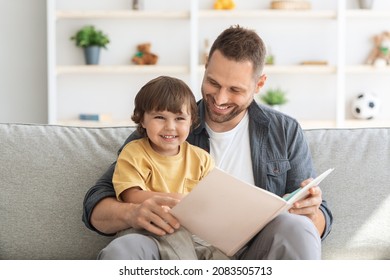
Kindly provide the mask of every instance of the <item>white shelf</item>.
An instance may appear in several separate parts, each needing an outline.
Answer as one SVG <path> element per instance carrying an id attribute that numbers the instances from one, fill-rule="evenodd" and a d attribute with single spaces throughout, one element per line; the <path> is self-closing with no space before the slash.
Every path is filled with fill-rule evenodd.
<path id="1" fill-rule="evenodd" d="M 346 73 L 351 74 L 375 74 L 390 74 L 390 66 L 377 67 L 369 65 L 348 65 L 350 66 L 346 66 Z"/>
<path id="2" fill-rule="evenodd" d="M 315 129 L 338 128 L 371 128 L 390 127 L 390 120 L 383 120 L 373 119 L 369 120 L 347 119 L 349 120 L 345 120 L 342 124 L 336 124 L 336 122 L 332 120 L 299 120 L 300 125 L 301 124 L 302 129 Z"/>
<path id="3" fill-rule="evenodd" d="M 264 72 L 271 74 L 335 74 L 337 69 L 336 66 L 322 65 L 285 65 L 287 66 L 279 65 L 266 65 L 264 69 Z"/>
<path id="4" fill-rule="evenodd" d="M 265 65 L 264 70 L 263 72 L 269 74 L 333 74 L 337 73 L 337 68 L 336 66 L 328 65 Z M 204 71 L 205 67 L 204 65 L 200 65 L 198 69 L 198 71 L 202 73 Z"/>
<path id="5" fill-rule="evenodd" d="M 98 10 L 93 11 L 87 10 L 85 11 L 79 10 L 75 11 L 56 11 L 56 19 L 188 19 L 190 15 L 189 11 L 144 11 L 122 10 L 113 10 L 109 11 L 105 10 L 104 11 Z"/>
<path id="6" fill-rule="evenodd" d="M 173 66 L 151 65 L 114 65 L 109 66 L 107 65 L 88 65 L 66 66 L 57 66 L 57 75 L 72 74 L 154 74 L 158 73 L 177 74 L 189 74 L 189 66 Z"/>
<path id="7" fill-rule="evenodd" d="M 129 126 L 135 126 L 136 124 L 130 120 L 115 120 L 103 122 L 104 121 L 96 121 L 76 120 L 59 120 L 54 124 L 68 126 L 89 127 L 108 127 Z"/>
<path id="8" fill-rule="evenodd" d="M 369 127 L 367 128 L 386 127 L 390 127 L 390 120 L 381 120 L 377 119 L 365 120 L 355 120 L 349 119 L 345 121 L 342 127 L 347 128 L 362 128 Z"/>
<path id="9" fill-rule="evenodd" d="M 333 120 L 298 120 L 300 124 L 303 129 L 314 129 L 333 128 L 337 127 L 337 125 L 335 121 Z"/>
<path id="10" fill-rule="evenodd" d="M 151 65 L 77 65 L 73 66 L 59 65 L 57 68 L 57 75 L 68 74 L 146 74 L 163 73 L 178 74 L 189 74 L 189 66 L 173 66 Z M 336 66 L 321 65 L 317 66 L 309 65 L 266 65 L 264 71 L 271 74 L 332 74 L 336 73 Z M 373 68 L 361 66 L 355 69 L 365 69 L 367 70 Z M 204 65 L 199 65 L 199 71 L 204 71 Z M 386 71 L 390 71 L 390 69 L 386 69 Z M 370 71 L 376 71 L 374 69 Z"/>
<path id="11" fill-rule="evenodd" d="M 390 10 L 378 10 L 360 9 L 350 9 L 346 11 L 346 18 L 349 19 L 363 19 L 367 20 L 372 19 L 374 20 L 383 18 L 388 19 L 390 18 Z"/>
<path id="12" fill-rule="evenodd" d="M 375 119 L 369 120 L 364 120 L 350 119 L 345 121 L 341 126 L 337 126 L 336 122 L 333 120 L 298 120 L 303 129 L 331 128 L 362 128 L 367 127 L 371 128 L 380 127 L 390 127 L 390 120 L 379 120 Z M 103 127 L 124 126 L 136 126 L 136 124 L 130 120 L 124 120 L 100 121 L 69 120 L 60 120 L 55 123 L 61 125 L 88 127 L 94 127 L 99 126 Z"/>
<path id="13" fill-rule="evenodd" d="M 199 10 L 199 18 L 238 18 L 263 19 L 289 19 L 293 18 L 300 19 L 336 19 L 337 15 L 336 11 L 328 10 L 306 10 L 302 11 L 298 10 L 294 11 L 284 10 L 279 10 L 266 9 L 262 10 Z"/>

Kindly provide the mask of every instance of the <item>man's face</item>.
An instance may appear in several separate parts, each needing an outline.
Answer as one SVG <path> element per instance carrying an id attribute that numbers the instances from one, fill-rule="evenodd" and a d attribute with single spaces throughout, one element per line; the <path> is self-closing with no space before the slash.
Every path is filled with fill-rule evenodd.
<path id="1" fill-rule="evenodd" d="M 220 51 L 216 50 L 211 57 L 206 67 L 201 89 L 206 109 L 206 122 L 215 132 L 224 132 L 232 129 L 238 124 L 245 114 L 247 108 L 253 100 L 255 95 L 263 85 L 265 81 L 265 76 L 261 76 L 260 79 L 256 80 L 253 73 L 253 64 L 249 61 L 238 62 L 225 58 Z"/>

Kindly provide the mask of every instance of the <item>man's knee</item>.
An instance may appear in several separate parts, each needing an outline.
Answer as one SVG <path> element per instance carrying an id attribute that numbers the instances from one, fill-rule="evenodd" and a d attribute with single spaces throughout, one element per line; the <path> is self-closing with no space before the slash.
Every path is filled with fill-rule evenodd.
<path id="1" fill-rule="evenodd" d="M 312 221 L 308 218 L 304 216 L 300 215 L 288 214 L 283 214 L 278 216 L 271 222 L 275 228 L 274 231 L 279 234 L 283 235 L 283 237 L 287 239 L 291 238 L 295 239 L 300 237 L 307 236 L 315 240 L 320 242 L 320 238 L 317 230 L 315 226 Z"/>
<path id="2" fill-rule="evenodd" d="M 321 259 L 321 239 L 315 226 L 311 220 L 305 216 L 290 214 L 281 214 L 272 222 L 274 227 L 274 234 L 273 241 L 276 246 L 274 246 L 285 253 L 283 258 L 294 259 Z"/>
<path id="3" fill-rule="evenodd" d="M 158 247 L 156 243 L 150 237 L 139 234 L 127 234 L 113 240 L 103 249 L 101 251 L 98 256 L 98 259 L 105 260 L 155 260 L 160 258 Z"/>
<path id="4" fill-rule="evenodd" d="M 240 256 L 240 258 L 247 259 L 321 259 L 321 241 L 316 228 L 310 219 L 304 216 L 302 216 L 286 213 L 278 216 L 267 225 L 259 234 L 255 236 L 244 254 Z"/>

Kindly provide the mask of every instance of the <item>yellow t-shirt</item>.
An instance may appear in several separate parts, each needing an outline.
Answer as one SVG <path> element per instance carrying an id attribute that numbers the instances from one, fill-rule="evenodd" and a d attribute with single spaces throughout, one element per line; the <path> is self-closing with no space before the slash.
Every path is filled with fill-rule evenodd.
<path id="1" fill-rule="evenodd" d="M 125 146 L 118 157 L 113 177 L 113 183 L 118 201 L 120 198 L 120 194 L 125 190 L 132 187 L 139 187 L 144 190 L 168 193 L 177 193 L 186 194 L 192 190 L 197 184 L 214 166 L 214 162 L 210 155 L 202 149 L 185 142 L 181 145 L 179 153 L 174 156 L 163 156 L 154 151 L 147 138 L 132 141 Z"/>

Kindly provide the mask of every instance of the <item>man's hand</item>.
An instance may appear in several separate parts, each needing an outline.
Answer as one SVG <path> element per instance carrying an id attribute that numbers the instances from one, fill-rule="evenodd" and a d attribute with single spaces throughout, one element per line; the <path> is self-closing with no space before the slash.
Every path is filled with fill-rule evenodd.
<path id="1" fill-rule="evenodd" d="M 293 206 L 289 211 L 291 213 L 300 215 L 304 215 L 311 219 L 317 228 L 320 235 L 321 236 L 325 228 L 325 220 L 323 212 L 319 208 L 322 202 L 322 192 L 319 186 L 314 186 L 309 189 L 309 195 L 305 198 L 299 201 L 295 202 Z M 310 178 L 301 183 L 301 187 L 305 186 L 314 179 Z"/>
<path id="2" fill-rule="evenodd" d="M 176 228 L 177 230 L 180 226 L 179 222 L 169 213 L 169 209 L 176 205 L 180 201 L 172 197 L 162 196 L 157 195 L 150 198 L 139 204 L 134 205 L 131 211 L 128 212 L 128 220 L 132 228 L 139 229 L 144 229 L 148 231 L 157 235 L 164 235 L 168 233 L 173 233 Z"/>

